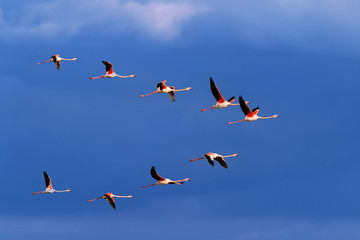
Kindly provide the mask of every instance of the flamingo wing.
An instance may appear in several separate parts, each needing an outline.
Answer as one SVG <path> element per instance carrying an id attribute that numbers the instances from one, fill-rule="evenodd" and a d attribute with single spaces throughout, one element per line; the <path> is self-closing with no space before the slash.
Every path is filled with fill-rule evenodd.
<path id="1" fill-rule="evenodd" d="M 175 102 L 175 93 L 176 92 L 172 91 L 168 93 L 169 96 L 172 101 Z M 170 87 L 171 89 L 175 89 L 175 87 Z"/>
<path id="2" fill-rule="evenodd" d="M 257 115 L 259 111 L 259 107 L 257 107 L 253 109 L 252 112 L 253 115 Z"/>
<path id="3" fill-rule="evenodd" d="M 107 202 L 115 209 L 116 209 L 114 198 L 110 196 L 105 194 L 106 195 L 104 195 Z"/>
<path id="4" fill-rule="evenodd" d="M 239 98 L 239 100 L 240 106 L 242 110 L 246 117 L 249 113 L 251 114 L 252 112 L 242 97 L 241 95 Z"/>
<path id="5" fill-rule="evenodd" d="M 51 179 L 50 178 L 46 172 L 44 171 L 43 173 L 45 181 L 46 186 L 47 190 L 48 188 L 51 189 L 52 189 Z"/>
<path id="6" fill-rule="evenodd" d="M 216 157 L 215 159 L 219 164 L 225 168 L 229 168 L 228 167 L 225 161 L 222 157 Z"/>
<path id="7" fill-rule="evenodd" d="M 214 82 L 212 78 L 210 76 L 210 85 L 212 93 L 215 98 L 217 102 L 221 103 L 225 102 L 225 100 L 218 89 Z"/>
<path id="8" fill-rule="evenodd" d="M 234 96 L 232 97 L 228 100 L 229 103 L 230 101 L 230 103 L 235 101 L 235 97 Z"/>
<path id="9" fill-rule="evenodd" d="M 162 181 L 166 179 L 158 175 L 158 173 L 156 171 L 154 165 L 151 169 L 151 176 L 158 181 Z"/>
<path id="10" fill-rule="evenodd" d="M 62 61 L 56 61 L 55 64 L 58 71 L 60 68 L 60 62 Z"/>
<path id="11" fill-rule="evenodd" d="M 102 61 L 103 65 L 104 64 L 106 68 L 106 72 L 109 74 L 113 73 L 113 71 L 112 64 L 110 62 Z"/>
<path id="12" fill-rule="evenodd" d="M 214 161 L 207 155 L 204 156 L 207 158 L 207 159 L 210 165 L 214 166 Z"/>
<path id="13" fill-rule="evenodd" d="M 167 87 L 166 86 L 162 81 L 161 83 L 158 83 L 157 85 L 157 89 L 158 87 L 161 91 L 162 90 Z"/>

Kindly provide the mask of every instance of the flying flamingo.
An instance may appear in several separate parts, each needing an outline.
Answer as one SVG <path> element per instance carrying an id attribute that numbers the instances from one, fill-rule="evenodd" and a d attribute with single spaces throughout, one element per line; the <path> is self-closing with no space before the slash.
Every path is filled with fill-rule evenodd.
<path id="1" fill-rule="evenodd" d="M 245 115 L 245 119 L 233 122 L 229 122 L 226 124 L 231 124 L 244 121 L 254 121 L 260 119 L 266 119 L 275 118 L 279 117 L 279 115 L 275 115 L 267 117 L 261 117 L 257 115 L 259 111 L 259 107 L 255 108 L 251 111 L 250 109 L 243 99 L 241 95 L 239 98 L 240 106 L 242 110 Z"/>
<path id="2" fill-rule="evenodd" d="M 164 178 L 158 175 L 156 171 L 155 172 L 155 168 L 153 165 L 150 172 L 152 177 L 158 181 L 154 184 L 149 185 L 147 186 L 143 186 L 143 188 L 144 188 L 156 185 L 160 185 L 175 184 L 181 185 L 182 184 L 185 182 L 190 180 L 190 178 L 187 178 L 179 180 L 174 181 L 170 179 Z"/>
<path id="3" fill-rule="evenodd" d="M 117 74 L 113 71 L 113 65 L 109 62 L 103 61 L 101 62 L 105 65 L 106 69 L 106 74 L 101 76 L 95 77 L 90 77 L 91 80 L 95 79 L 106 78 L 112 78 L 116 77 L 123 78 L 128 78 L 135 77 L 135 75 L 122 76 Z"/>
<path id="4" fill-rule="evenodd" d="M 168 80 L 165 80 L 157 84 L 157 91 L 147 94 L 138 96 L 141 97 L 143 97 L 157 93 L 168 93 L 170 98 L 174 103 L 175 101 L 175 92 L 185 91 L 193 89 L 190 87 L 188 87 L 184 89 L 175 90 L 175 87 L 171 86 L 170 87 L 165 85 L 165 82 Z"/>
<path id="5" fill-rule="evenodd" d="M 45 191 L 35 192 L 31 193 L 34 195 L 39 194 L 50 194 L 56 192 L 68 192 L 72 191 L 70 189 L 66 190 L 58 191 L 59 190 L 54 190 L 52 186 L 50 177 L 49 177 L 45 171 L 43 173 L 45 179 L 46 189 Z"/>
<path id="6" fill-rule="evenodd" d="M 58 71 L 60 68 L 60 64 L 62 60 L 67 61 L 73 61 L 77 60 L 77 58 L 67 59 L 59 57 L 59 54 L 55 54 L 57 55 L 52 56 L 50 60 L 44 61 L 46 62 L 37 63 L 37 65 L 42 64 L 44 63 L 53 61 L 55 64 Z"/>
<path id="7" fill-rule="evenodd" d="M 115 209 L 116 209 L 114 197 L 121 198 L 130 198 L 134 197 L 132 195 L 124 196 L 118 196 L 111 193 L 107 193 L 102 196 L 95 199 L 89 200 L 86 202 L 92 202 L 99 199 L 103 198 L 106 199 L 107 202 Z"/>
<path id="8" fill-rule="evenodd" d="M 210 110 L 216 108 L 225 108 L 229 106 L 234 106 L 239 105 L 241 104 L 237 104 L 231 103 L 235 101 L 235 97 L 231 97 L 228 101 L 225 100 L 218 89 L 213 80 L 211 76 L 210 78 L 210 86 L 212 93 L 215 98 L 217 102 L 215 106 L 214 104 L 211 108 L 200 110 L 203 111 Z M 249 101 L 245 102 L 248 103 L 249 103 Z"/>
<path id="9" fill-rule="evenodd" d="M 190 161 L 195 161 L 206 158 L 210 164 L 210 165 L 214 166 L 214 160 L 216 160 L 219 164 L 225 168 L 229 168 L 228 167 L 224 159 L 225 158 L 229 157 L 233 157 L 238 156 L 238 154 L 234 154 L 225 156 L 220 155 L 216 153 L 207 153 L 204 155 L 205 156 L 200 158 L 189 160 Z"/>

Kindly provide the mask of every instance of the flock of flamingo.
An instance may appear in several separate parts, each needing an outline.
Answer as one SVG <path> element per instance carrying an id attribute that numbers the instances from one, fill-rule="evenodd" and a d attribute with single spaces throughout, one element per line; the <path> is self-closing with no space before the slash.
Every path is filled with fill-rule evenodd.
<path id="1" fill-rule="evenodd" d="M 239 98 L 239 103 L 232 103 L 235 101 L 235 97 L 231 97 L 228 101 L 225 100 L 211 77 L 210 78 L 210 88 L 213 95 L 217 102 L 217 103 L 210 108 L 200 110 L 203 111 L 219 108 L 225 108 L 229 106 L 234 106 L 239 105 L 245 116 L 244 119 L 233 122 L 229 122 L 226 124 L 232 124 L 244 121 L 248 121 L 251 122 L 260 119 L 267 119 L 280 117 L 279 115 L 275 115 L 267 117 L 258 117 L 259 107 L 257 107 L 252 110 L 248 107 L 249 101 L 244 100 L 241 95 Z M 182 89 L 176 89 L 172 86 L 166 86 L 166 80 L 157 84 L 157 90 L 148 94 L 140 95 L 139 98 L 158 93 L 168 93 L 171 100 L 175 102 L 175 92 L 186 91 L 193 89 L 189 87 Z M 147 186 L 143 186 L 143 188 L 158 185 L 176 184 L 181 185 L 185 182 L 190 180 L 190 178 L 186 178 L 178 180 L 173 180 L 162 177 L 157 173 L 154 166 L 153 166 L 150 171 L 151 176 L 158 182 Z M 225 156 L 215 153 L 207 153 L 202 157 L 188 160 L 192 162 L 206 158 L 211 165 L 214 166 L 214 159 L 224 168 L 228 168 L 225 158 L 238 156 L 238 154 L 234 154 Z M 91 80 L 105 78 L 112 78 L 116 77 L 123 78 L 131 78 L 136 76 L 134 75 L 120 76 L 113 71 L 113 66 L 110 62 L 102 61 L 106 69 L 106 73 L 107 74 L 95 77 L 90 77 Z M 35 192 L 31 193 L 34 195 L 41 194 L 49 194 L 59 192 L 70 192 L 70 189 L 64 190 L 55 190 L 52 186 L 51 179 L 45 171 L 43 172 L 46 187 L 45 191 Z M 92 202 L 99 199 L 105 199 L 115 210 L 116 208 L 114 198 L 132 198 L 132 195 L 124 196 L 120 196 L 109 193 L 105 193 L 104 195 L 88 201 L 86 202 Z M 61 58 L 58 54 L 53 56 L 49 60 L 36 64 L 41 64 L 53 61 L 57 69 L 60 70 L 60 65 L 61 61 L 74 61 L 78 59 L 76 58 L 69 59 Z"/>

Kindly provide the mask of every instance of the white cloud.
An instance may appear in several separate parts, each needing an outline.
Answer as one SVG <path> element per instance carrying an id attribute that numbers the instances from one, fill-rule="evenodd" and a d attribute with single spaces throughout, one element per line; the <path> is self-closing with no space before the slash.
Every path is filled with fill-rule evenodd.
<path id="1" fill-rule="evenodd" d="M 159 1 L 150 1 L 145 3 L 129 0 L 109 0 L 105 1 L 97 0 L 91 0 L 81 1 L 43 1 L 35 3 L 28 3 L 18 7 L 16 16 L 10 12 L 0 12 L 0 25 L 2 30 L 0 33 L 1 38 L 26 37 L 55 38 L 62 35 L 69 36 L 86 32 L 90 29 L 96 29 L 95 34 L 103 34 L 114 35 L 128 33 L 140 34 L 145 33 L 157 38 L 166 40 L 175 38 L 181 36 L 182 24 L 197 14 L 203 12 L 205 8 L 202 8 L 190 3 Z"/>

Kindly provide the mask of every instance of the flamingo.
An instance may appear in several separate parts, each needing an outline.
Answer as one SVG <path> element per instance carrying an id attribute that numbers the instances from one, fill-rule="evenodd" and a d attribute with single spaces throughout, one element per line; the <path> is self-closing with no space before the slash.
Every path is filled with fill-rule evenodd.
<path id="1" fill-rule="evenodd" d="M 45 171 L 43 173 L 45 179 L 46 189 L 45 191 L 35 192 L 32 193 L 32 195 L 41 194 L 50 194 L 56 192 L 68 192 L 72 191 L 70 189 L 66 190 L 58 191 L 59 190 L 54 190 L 52 186 L 50 177 L 49 177 Z"/>
<path id="2" fill-rule="evenodd" d="M 147 186 L 143 186 L 143 188 L 144 188 L 156 185 L 160 185 L 175 184 L 181 185 L 182 184 L 185 182 L 190 180 L 190 178 L 187 178 L 179 180 L 174 181 L 170 179 L 164 178 L 158 175 L 156 171 L 154 166 L 153 165 L 150 172 L 152 177 L 158 181 L 154 184 L 149 185 Z"/>
<path id="3" fill-rule="evenodd" d="M 104 195 L 95 199 L 89 200 L 86 202 L 92 202 L 94 201 L 102 198 L 106 199 L 107 202 L 115 209 L 116 209 L 114 197 L 119 198 L 130 198 L 134 197 L 132 195 L 124 196 L 118 196 L 111 193 L 105 193 Z"/>
<path id="4" fill-rule="evenodd" d="M 229 168 L 228 167 L 224 159 L 225 158 L 230 157 L 234 157 L 239 155 L 237 154 L 228 155 L 226 156 L 220 155 L 216 153 L 207 153 L 204 155 L 205 156 L 200 158 L 189 160 L 190 161 L 195 161 L 206 158 L 210 164 L 210 165 L 214 166 L 214 160 L 216 160 L 219 164 L 225 168 Z"/>
<path id="5" fill-rule="evenodd" d="M 175 101 L 175 92 L 186 91 L 193 89 L 190 87 L 188 87 L 184 89 L 175 90 L 175 87 L 171 86 L 170 87 L 165 85 L 165 82 L 168 80 L 165 80 L 157 84 L 157 91 L 147 94 L 138 96 L 141 97 L 143 97 L 157 93 L 168 93 L 170 98 L 174 103 Z"/>
<path id="6" fill-rule="evenodd" d="M 231 124 L 244 121 L 254 121 L 260 119 L 266 119 L 275 118 L 279 117 L 279 115 L 275 115 L 267 117 L 261 117 L 257 115 L 259 111 L 259 107 L 255 108 L 251 111 L 250 109 L 243 99 L 241 95 L 239 98 L 240 106 L 242 110 L 245 115 L 245 119 L 233 122 L 229 122 L 226 124 Z"/>
<path id="7" fill-rule="evenodd" d="M 227 101 L 224 99 L 219 90 L 215 84 L 211 76 L 210 78 L 210 86 L 212 93 L 215 98 L 217 102 L 215 106 L 214 104 L 211 108 L 200 110 L 203 111 L 210 110 L 216 108 L 225 108 L 229 106 L 233 106 L 240 105 L 239 103 L 237 104 L 231 103 L 235 101 L 235 97 L 234 96 L 232 97 Z M 249 101 L 245 102 L 248 103 L 249 103 Z"/>
<path id="8" fill-rule="evenodd" d="M 60 68 L 60 64 L 62 60 L 67 61 L 73 61 L 77 60 L 77 58 L 67 59 L 59 57 L 59 54 L 55 54 L 57 55 L 52 56 L 50 60 L 44 61 L 46 62 L 37 63 L 37 65 L 42 64 L 44 63 L 53 61 L 55 64 L 58 71 Z"/>
<path id="9" fill-rule="evenodd" d="M 135 75 L 122 76 L 117 74 L 113 71 L 113 65 L 109 62 L 103 61 L 101 62 L 105 65 L 106 69 L 106 74 L 101 76 L 95 77 L 90 77 L 91 80 L 95 79 L 104 78 L 112 78 L 116 77 L 123 78 L 128 78 L 135 77 Z"/>

